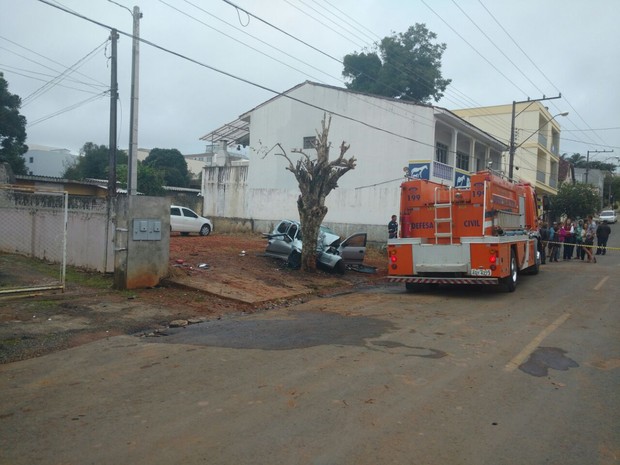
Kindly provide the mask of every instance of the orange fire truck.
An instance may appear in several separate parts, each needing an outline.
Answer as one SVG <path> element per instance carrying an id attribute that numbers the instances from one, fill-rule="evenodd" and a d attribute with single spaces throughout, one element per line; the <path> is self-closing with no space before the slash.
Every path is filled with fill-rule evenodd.
<path id="1" fill-rule="evenodd" d="M 472 175 L 468 187 L 454 187 L 423 179 L 410 179 L 401 184 L 400 227 L 399 238 L 388 240 L 388 281 L 405 283 L 408 290 L 414 290 L 423 285 L 452 284 L 504 284 L 510 292 L 515 291 L 518 273 L 538 274 L 540 261 L 538 227 L 538 211 L 535 190 L 529 183 L 513 183 L 490 171 L 482 171 Z"/>

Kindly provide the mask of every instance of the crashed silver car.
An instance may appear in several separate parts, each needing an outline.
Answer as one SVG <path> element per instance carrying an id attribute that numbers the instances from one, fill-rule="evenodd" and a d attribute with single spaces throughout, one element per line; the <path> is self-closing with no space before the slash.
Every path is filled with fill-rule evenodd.
<path id="1" fill-rule="evenodd" d="M 340 237 L 327 227 L 322 225 L 320 229 L 317 244 L 317 265 L 343 274 L 348 267 L 362 266 L 366 249 L 367 233 L 356 233 L 341 241 Z M 290 267 L 299 268 L 301 261 L 302 239 L 300 222 L 291 220 L 281 220 L 271 233 L 262 235 L 269 240 L 264 255 L 286 260 Z"/>

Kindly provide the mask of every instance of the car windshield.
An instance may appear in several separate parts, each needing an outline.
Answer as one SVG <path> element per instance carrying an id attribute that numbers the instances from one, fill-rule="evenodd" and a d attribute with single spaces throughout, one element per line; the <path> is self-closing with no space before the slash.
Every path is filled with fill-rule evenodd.
<path id="1" fill-rule="evenodd" d="M 606 211 L 603 211 L 601 214 L 601 216 L 613 216 L 614 214 L 614 212 L 610 210 Z"/>

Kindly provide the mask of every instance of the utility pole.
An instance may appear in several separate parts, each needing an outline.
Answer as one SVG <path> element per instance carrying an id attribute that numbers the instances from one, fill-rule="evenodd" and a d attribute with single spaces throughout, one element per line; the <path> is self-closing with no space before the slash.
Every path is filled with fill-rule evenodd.
<path id="1" fill-rule="evenodd" d="M 611 153 L 614 151 L 612 150 L 589 150 L 588 152 L 587 150 L 586 167 L 585 180 L 585 184 L 588 184 L 589 164 L 589 157 L 590 153 Z"/>
<path id="2" fill-rule="evenodd" d="M 129 148 L 128 171 L 128 177 L 127 181 L 128 191 L 128 195 L 137 195 L 137 174 L 138 120 L 139 66 L 139 23 L 142 15 L 138 6 L 134 6 L 132 15 L 133 17 L 133 33 L 132 56 L 131 89 L 130 113 Z"/>
<path id="3" fill-rule="evenodd" d="M 116 196 L 116 168 L 117 148 L 116 144 L 117 136 L 117 107 L 118 93 L 117 70 L 117 41 L 119 36 L 116 29 L 112 29 L 110 34 L 111 46 L 111 76 L 110 99 L 110 117 L 109 140 L 109 162 L 108 185 L 108 197 L 112 198 Z"/>
<path id="4" fill-rule="evenodd" d="M 522 113 L 534 103 L 536 102 L 548 100 L 561 98 L 561 92 L 558 96 L 546 98 L 543 94 L 543 97 L 539 99 L 528 99 L 524 101 L 513 101 L 512 106 L 511 129 L 510 139 L 509 154 L 509 171 L 508 176 L 509 180 L 513 180 L 514 160 L 514 155 L 517 147 L 515 145 L 515 123 L 516 117 Z M 531 103 L 522 110 L 516 115 L 516 104 L 527 103 Z"/>

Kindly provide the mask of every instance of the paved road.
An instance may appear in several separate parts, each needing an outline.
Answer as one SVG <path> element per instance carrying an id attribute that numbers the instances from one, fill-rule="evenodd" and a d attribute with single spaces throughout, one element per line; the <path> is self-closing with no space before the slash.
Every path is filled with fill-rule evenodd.
<path id="1" fill-rule="evenodd" d="M 547 264 L 538 276 L 522 277 L 515 293 L 498 292 L 495 288 L 444 288 L 421 294 L 406 293 L 402 286 L 388 286 L 315 300 L 287 309 L 209 322 L 170 332 L 168 336 L 155 339 L 117 337 L 32 360 L 0 366 L 0 464 L 346 464 L 620 464 L 620 321 L 618 301 L 620 290 L 620 249 L 591 264 L 573 261 Z M 614 226 L 610 247 L 620 245 L 620 227 Z"/>

